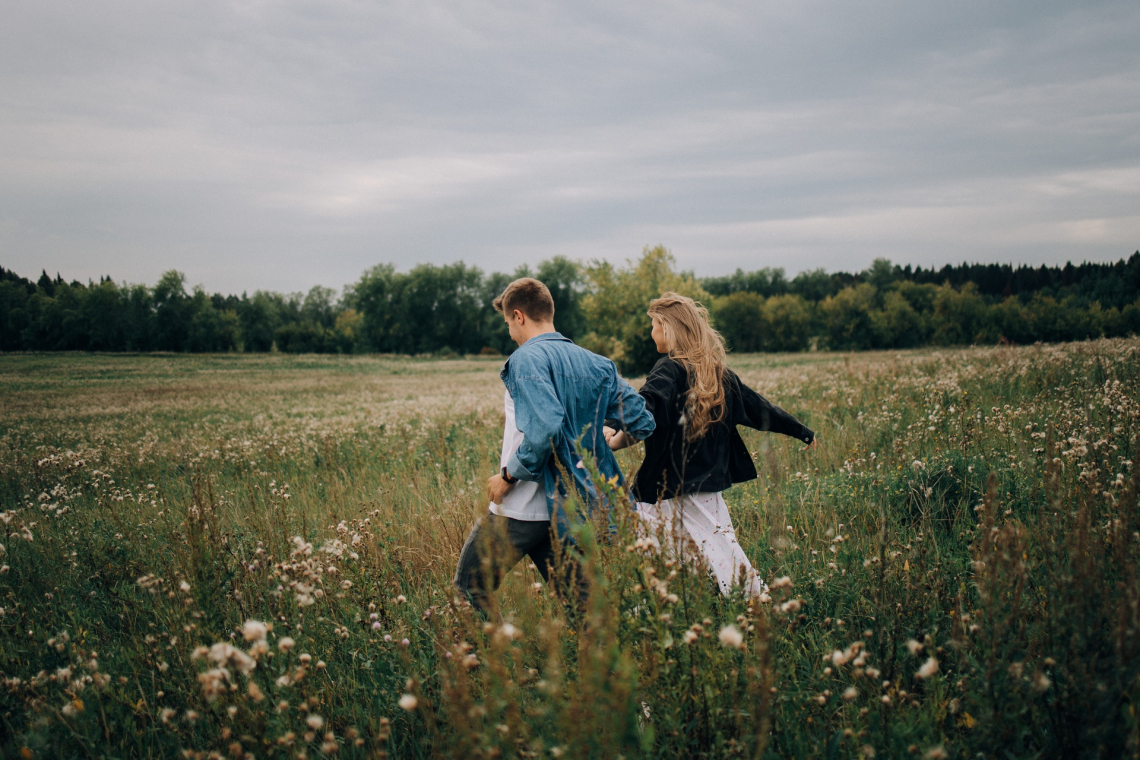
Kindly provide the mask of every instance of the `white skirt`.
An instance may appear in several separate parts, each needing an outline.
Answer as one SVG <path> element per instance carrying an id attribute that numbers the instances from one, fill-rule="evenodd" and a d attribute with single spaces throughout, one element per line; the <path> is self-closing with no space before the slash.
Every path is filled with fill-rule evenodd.
<path id="1" fill-rule="evenodd" d="M 691 494 L 653 504 L 641 502 L 637 503 L 637 511 L 650 535 L 659 535 L 661 531 L 676 551 L 680 551 L 682 557 L 695 550 L 711 569 L 722 594 L 727 596 L 737 579 L 743 582 L 746 594 L 767 600 L 768 586 L 757 573 L 737 541 L 729 512 L 721 492 Z"/>

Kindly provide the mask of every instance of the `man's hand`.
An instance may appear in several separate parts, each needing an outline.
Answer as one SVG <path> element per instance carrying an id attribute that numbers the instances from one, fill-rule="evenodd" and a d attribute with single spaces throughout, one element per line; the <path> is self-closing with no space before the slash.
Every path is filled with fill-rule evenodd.
<path id="1" fill-rule="evenodd" d="M 818 436 L 814 437 L 811 443 L 806 445 L 805 450 L 806 451 L 814 450 L 818 448 L 817 443 L 818 445 Z"/>
<path id="2" fill-rule="evenodd" d="M 606 441 L 608 445 L 618 431 L 611 427 L 607 426 L 603 426 L 603 434 Z"/>
<path id="3" fill-rule="evenodd" d="M 497 473 L 488 479 L 487 490 L 488 497 L 491 502 L 497 505 L 501 504 L 503 498 L 511 489 L 513 485 L 505 481 L 500 473 Z"/>

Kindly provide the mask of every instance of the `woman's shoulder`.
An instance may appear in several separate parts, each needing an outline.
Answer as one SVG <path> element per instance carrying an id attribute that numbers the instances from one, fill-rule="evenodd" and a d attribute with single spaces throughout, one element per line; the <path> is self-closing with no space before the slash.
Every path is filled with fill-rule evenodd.
<path id="1" fill-rule="evenodd" d="M 684 364 L 668 355 L 662 355 L 656 362 L 647 377 L 659 380 L 667 379 L 672 382 L 677 382 L 688 379 L 688 372 Z"/>
<path id="2" fill-rule="evenodd" d="M 662 354 L 657 360 L 654 365 L 651 372 L 668 372 L 672 374 L 676 374 L 684 371 L 684 365 L 678 360 L 667 354 Z"/>

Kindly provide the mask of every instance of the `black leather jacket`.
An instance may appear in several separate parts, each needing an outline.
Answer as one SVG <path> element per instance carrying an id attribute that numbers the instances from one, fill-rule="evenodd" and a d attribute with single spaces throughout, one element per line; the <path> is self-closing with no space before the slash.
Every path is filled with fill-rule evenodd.
<path id="1" fill-rule="evenodd" d="M 645 458 L 635 477 L 632 492 L 637 501 L 653 503 L 682 494 L 722 491 L 733 484 L 757 478 L 757 470 L 736 426 L 743 425 L 759 430 L 784 434 L 809 444 L 814 440 L 814 432 L 782 409 L 768 401 L 743 383 L 735 373 L 726 369 L 725 376 L 726 413 L 721 421 L 710 426 L 702 437 L 694 441 L 687 441 L 682 420 L 686 393 L 689 388 L 689 376 L 683 365 L 666 355 L 657 361 L 639 392 L 656 420 L 656 429 L 645 441 Z"/>

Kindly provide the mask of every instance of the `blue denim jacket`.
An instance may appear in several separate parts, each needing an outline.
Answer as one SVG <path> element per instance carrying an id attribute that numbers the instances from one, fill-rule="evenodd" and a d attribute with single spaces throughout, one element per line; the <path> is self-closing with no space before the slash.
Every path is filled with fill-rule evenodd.
<path id="1" fill-rule="evenodd" d="M 577 493 L 589 510 L 598 505 L 605 507 L 577 453 L 575 444 L 580 436 L 583 448 L 595 456 L 600 474 L 608 480 L 616 476 L 623 485 L 624 480 L 617 462 L 603 436 L 604 419 L 618 419 L 633 438 L 643 441 L 655 428 L 655 421 L 640 395 L 620 377 L 613 362 L 578 346 L 558 332 L 539 335 L 529 340 L 510 356 L 500 374 L 515 403 L 515 423 L 525 438 L 506 466 L 512 477 L 543 483 L 550 515 L 562 534 L 567 526 L 566 517 L 561 504 L 568 492 L 559 471 L 560 466 L 572 476 Z"/>

